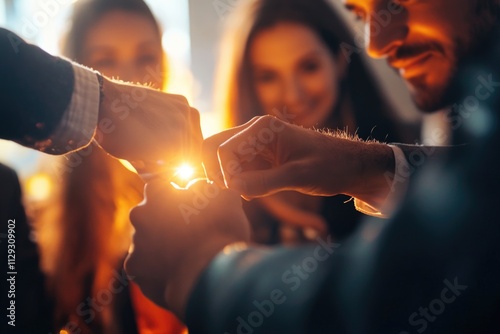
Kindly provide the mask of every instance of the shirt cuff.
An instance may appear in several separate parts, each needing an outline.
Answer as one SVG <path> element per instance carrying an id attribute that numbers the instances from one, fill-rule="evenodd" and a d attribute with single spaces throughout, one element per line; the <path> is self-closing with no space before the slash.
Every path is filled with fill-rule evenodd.
<path id="1" fill-rule="evenodd" d="M 48 142 L 49 143 L 39 143 L 44 146 L 43 151 L 50 154 L 63 154 L 80 149 L 87 146 L 93 139 L 97 126 L 100 101 L 100 88 L 96 73 L 90 69 L 72 62 L 74 74 L 74 88 L 70 103 L 64 113 L 63 118 Z"/>
<path id="2" fill-rule="evenodd" d="M 354 200 L 355 209 L 367 215 L 382 218 L 387 218 L 392 215 L 405 195 L 407 190 L 409 177 L 406 177 L 408 173 L 404 172 L 409 170 L 409 165 L 403 152 L 399 147 L 392 145 L 388 145 L 393 151 L 395 162 L 395 175 L 386 175 L 386 178 L 391 179 L 391 188 L 389 193 L 380 206 L 381 207 L 376 207 L 360 200 L 356 198 Z"/>

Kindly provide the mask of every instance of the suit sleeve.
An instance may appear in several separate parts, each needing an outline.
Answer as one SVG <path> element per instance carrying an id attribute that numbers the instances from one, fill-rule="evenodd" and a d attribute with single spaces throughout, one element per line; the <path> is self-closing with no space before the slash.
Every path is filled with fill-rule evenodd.
<path id="1" fill-rule="evenodd" d="M 320 293 L 330 270 L 329 261 L 337 246 L 327 239 L 310 246 L 293 249 L 286 248 L 264 249 L 250 248 L 245 250 L 221 253 L 203 274 L 190 298 L 186 316 L 189 332 L 193 334 L 204 333 L 224 334 L 229 333 L 311 333 L 311 319 L 319 314 L 312 312 L 318 303 L 317 297 Z M 324 324 L 317 323 L 318 327 Z"/>
<path id="2" fill-rule="evenodd" d="M 96 127 L 99 105 L 99 88 L 95 72 L 61 58 L 52 56 L 36 46 L 27 43 L 11 31 L 0 28 L 0 138 L 15 141 L 22 145 L 52 154 L 63 154 L 87 145 L 93 136 Z"/>

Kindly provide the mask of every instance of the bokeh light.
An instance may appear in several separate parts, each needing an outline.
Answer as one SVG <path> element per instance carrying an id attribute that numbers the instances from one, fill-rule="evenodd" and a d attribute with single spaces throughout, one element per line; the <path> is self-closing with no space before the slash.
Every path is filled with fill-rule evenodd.
<path id="1" fill-rule="evenodd" d="M 37 173 L 30 177 L 26 181 L 26 189 L 28 198 L 34 201 L 42 201 L 47 200 L 50 196 L 54 187 L 52 180 L 48 174 L 42 173 Z"/>

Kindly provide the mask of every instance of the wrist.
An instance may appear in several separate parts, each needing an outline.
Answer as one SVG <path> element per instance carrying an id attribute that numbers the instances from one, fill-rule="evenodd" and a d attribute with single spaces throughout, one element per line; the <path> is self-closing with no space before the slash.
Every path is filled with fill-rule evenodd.
<path id="1" fill-rule="evenodd" d="M 115 100 L 118 95 L 116 84 L 109 79 L 99 74 L 98 75 L 99 85 L 100 91 L 100 95 L 99 120 L 101 121 L 104 119 L 112 117 L 111 109 L 112 101 Z"/>
<path id="2" fill-rule="evenodd" d="M 395 168 L 395 160 L 393 151 L 388 145 L 380 143 L 358 142 L 357 157 L 355 158 L 356 164 L 356 172 L 354 176 L 355 181 L 353 187 L 345 193 L 375 207 L 381 207 L 390 192 L 391 184 L 386 176 L 389 172 L 392 176 Z"/>

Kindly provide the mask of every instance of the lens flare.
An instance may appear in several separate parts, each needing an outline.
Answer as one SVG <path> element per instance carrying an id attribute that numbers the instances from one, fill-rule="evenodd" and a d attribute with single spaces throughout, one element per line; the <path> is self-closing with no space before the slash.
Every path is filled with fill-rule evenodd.
<path id="1" fill-rule="evenodd" d="M 187 163 L 185 163 L 175 169 L 174 176 L 170 179 L 170 183 L 174 188 L 179 189 L 187 189 L 193 184 L 201 180 L 206 180 L 206 178 L 200 167 L 198 169 Z"/>
<path id="2" fill-rule="evenodd" d="M 175 173 L 175 176 L 185 181 L 188 181 L 192 179 L 194 175 L 195 171 L 193 167 L 188 164 L 184 164 L 177 168 L 177 169 Z"/>

